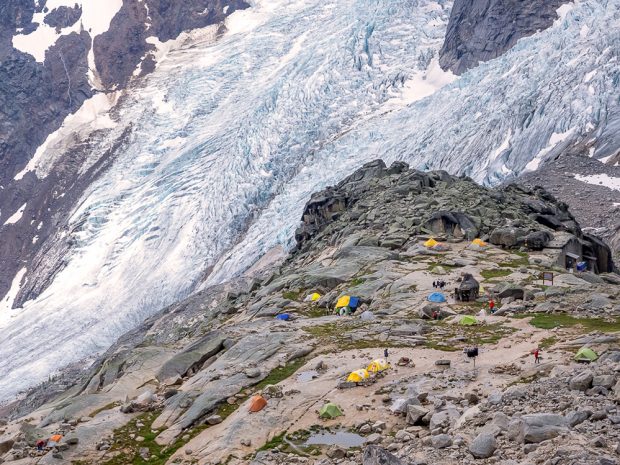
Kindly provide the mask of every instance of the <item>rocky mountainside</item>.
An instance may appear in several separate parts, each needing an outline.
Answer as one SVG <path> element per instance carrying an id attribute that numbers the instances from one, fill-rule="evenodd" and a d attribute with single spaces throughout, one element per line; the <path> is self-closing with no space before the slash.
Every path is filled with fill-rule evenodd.
<path id="1" fill-rule="evenodd" d="M 523 175 L 519 181 L 530 186 L 538 185 L 542 186 L 560 200 L 568 203 L 580 224 L 587 225 L 587 229 L 605 240 L 611 247 L 616 257 L 620 255 L 620 167 L 615 159 L 611 158 L 604 163 L 590 157 L 566 154 L 546 164 L 537 171 Z"/>
<path id="2" fill-rule="evenodd" d="M 439 63 L 443 69 L 450 70 L 459 75 L 480 64 L 498 57 L 514 46 L 518 40 L 550 27 L 558 18 L 558 8 L 568 2 L 564 0 L 541 0 L 525 2 L 517 0 L 456 0 L 453 6 L 444 44 L 440 52 Z"/>
<path id="3" fill-rule="evenodd" d="M 389 166 L 374 160 L 334 186 L 312 195 L 296 233 L 297 247 L 284 260 L 264 261 L 235 280 L 199 291 L 178 304 L 166 308 L 123 337 L 84 372 L 76 367 L 46 382 L 3 410 L 8 422 L 1 429 L 2 460 L 17 464 L 225 463 L 234 464 L 423 464 L 500 463 L 611 464 L 617 459 L 620 391 L 620 276 L 610 272 L 614 267 L 608 246 L 583 232 L 566 206 L 541 188 L 531 190 L 516 184 L 492 190 L 442 171 L 423 173 L 398 162 Z M 598 272 L 568 272 L 558 263 L 563 243 L 575 243 L 597 257 Z M 386 348 L 392 367 L 362 383 L 347 382 L 348 374 L 383 356 Z M 466 274 L 482 286 L 479 299 L 467 303 L 455 300 L 453 293 Z M 336 316 L 334 306 L 343 295 L 358 297 L 361 305 L 352 316 Z M 317 411 L 328 401 L 338 404 L 345 416 L 320 421 Z M 575 352 L 586 344 L 601 357 L 588 365 L 574 363 Z M 36 451 L 35 442 L 57 432 L 64 436 L 59 445 Z M 428 302 L 436 281 L 445 281 L 445 302 Z M 480 349 L 475 366 L 460 350 L 474 346 Z M 256 394 L 268 401 L 257 413 L 249 413 Z M 553 286 L 540 280 L 543 270 L 555 272 Z M 542 347 L 542 363 L 536 365 L 530 351 Z M 462 326 L 462 315 L 477 317 L 474 326 Z M 434 248 L 423 245 L 431 235 L 443 244 Z M 485 312 L 490 298 L 496 302 L 494 315 Z M 319 300 L 305 298 L 316 292 Z"/>

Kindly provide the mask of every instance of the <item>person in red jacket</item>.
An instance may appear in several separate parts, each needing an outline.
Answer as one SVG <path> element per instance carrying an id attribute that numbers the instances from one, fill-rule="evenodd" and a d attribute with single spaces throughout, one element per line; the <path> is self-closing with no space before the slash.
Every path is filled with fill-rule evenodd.
<path id="1" fill-rule="evenodd" d="M 489 302 L 489 310 L 492 315 L 494 312 L 495 303 L 493 299 L 492 298 Z"/>
<path id="2" fill-rule="evenodd" d="M 540 350 L 541 349 L 537 348 L 533 351 L 533 353 L 535 360 L 535 364 L 539 364 L 540 362 Z"/>

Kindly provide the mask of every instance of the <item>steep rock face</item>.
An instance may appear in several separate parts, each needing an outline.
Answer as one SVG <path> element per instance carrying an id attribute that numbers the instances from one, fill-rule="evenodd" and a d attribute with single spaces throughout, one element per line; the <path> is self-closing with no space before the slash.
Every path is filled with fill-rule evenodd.
<path id="1" fill-rule="evenodd" d="M 120 11 L 113 20 L 109 31 L 94 39 L 94 48 L 97 68 L 104 86 L 108 88 L 125 86 L 128 82 L 137 66 L 142 63 L 141 69 L 143 73 L 151 71 L 154 60 L 152 53 L 155 49 L 154 45 L 147 43 L 146 38 L 155 36 L 161 43 L 176 38 L 181 32 L 216 24 L 235 11 L 249 6 L 244 0 L 195 0 L 180 2 L 173 2 L 161 0 L 148 0 L 144 2 L 125 1 Z"/>
<path id="2" fill-rule="evenodd" d="M 459 75 L 483 62 L 496 58 L 514 46 L 518 40 L 550 27 L 558 17 L 557 8 L 568 0 L 538 0 L 532 1 L 510 0 L 456 0 L 452 10 L 445 41 L 440 53 L 440 65 L 445 70 L 450 70 Z"/>

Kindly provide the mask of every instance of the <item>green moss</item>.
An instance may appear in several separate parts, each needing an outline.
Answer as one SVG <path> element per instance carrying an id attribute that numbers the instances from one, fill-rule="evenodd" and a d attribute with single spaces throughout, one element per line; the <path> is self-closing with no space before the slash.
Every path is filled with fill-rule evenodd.
<path id="1" fill-rule="evenodd" d="M 205 429 L 208 426 L 202 425 L 193 428 L 185 432 L 179 439 L 169 446 L 161 446 L 154 441 L 160 431 L 152 431 L 152 423 L 160 415 L 160 411 L 148 412 L 138 415 L 124 426 L 115 430 L 114 432 L 112 445 L 110 451 L 118 454 L 102 463 L 102 465 L 164 465 L 173 454 L 180 448 Z M 147 448 L 150 453 L 150 457 L 146 460 L 142 458 L 138 451 L 142 448 Z M 137 436 L 143 437 L 144 441 L 140 442 L 134 441 Z M 188 435 L 187 440 L 180 439 Z M 130 435 L 135 435 L 133 439 Z M 140 422 L 142 426 L 138 426 Z"/>
<path id="2" fill-rule="evenodd" d="M 283 445 L 284 443 L 284 437 L 286 433 L 284 432 L 279 435 L 273 437 L 273 438 L 258 449 L 260 451 L 262 451 L 274 449 Z"/>
<path id="3" fill-rule="evenodd" d="M 461 326 L 457 324 L 450 325 L 440 321 L 431 323 L 432 325 L 441 327 L 441 331 L 431 332 L 429 335 L 425 347 L 437 350 L 452 352 L 461 350 L 463 346 L 479 346 L 495 344 L 505 337 L 517 331 L 516 329 L 504 326 L 500 323 L 488 325 L 465 326 Z M 460 339 L 452 345 L 445 341 Z"/>
<path id="4" fill-rule="evenodd" d="M 121 405 L 121 403 L 117 401 L 110 403 L 100 408 L 95 410 L 88 415 L 89 417 L 93 418 L 98 414 L 104 411 L 110 410 Z"/>
<path id="5" fill-rule="evenodd" d="M 557 313 L 553 314 L 535 314 L 529 324 L 541 329 L 550 329 L 560 327 L 579 327 L 586 331 L 613 332 L 620 331 L 620 318 L 608 320 L 597 318 L 581 318 L 575 317 L 562 313 Z M 526 316 L 531 316 L 531 314 Z"/>
<path id="6" fill-rule="evenodd" d="M 275 385 L 291 376 L 300 368 L 306 363 L 306 358 L 300 358 L 287 364 L 283 367 L 278 367 L 272 370 L 267 377 L 260 382 L 254 387 L 257 391 L 269 385 Z"/>
<path id="7" fill-rule="evenodd" d="M 514 271 L 507 269 L 503 269 L 501 268 L 499 269 L 482 270 L 480 274 L 485 279 L 491 279 L 500 277 L 504 277 L 510 275 Z"/>
<path id="8" fill-rule="evenodd" d="M 321 317 L 326 316 L 330 313 L 328 310 L 322 307 L 314 306 L 313 306 L 308 309 L 299 313 L 303 314 L 309 318 L 317 318 Z"/>
<path id="9" fill-rule="evenodd" d="M 543 339 L 540 343 L 539 346 L 542 350 L 547 349 L 551 347 L 557 343 L 557 338 L 554 336 Z"/>
<path id="10" fill-rule="evenodd" d="M 350 282 L 350 286 L 353 287 L 357 286 L 365 282 L 365 279 L 361 277 L 356 277 Z"/>
<path id="11" fill-rule="evenodd" d="M 290 291 L 286 291 L 282 292 L 282 297 L 285 299 L 294 301 L 298 301 L 300 297 L 301 291 L 294 291 L 288 290 Z"/>
<path id="12" fill-rule="evenodd" d="M 397 344 L 386 341 L 380 341 L 375 339 L 357 338 L 353 338 L 348 335 L 359 326 L 364 326 L 363 323 L 354 323 L 344 317 L 341 321 L 337 322 L 329 323 L 303 328 L 303 329 L 319 340 L 322 346 L 328 351 L 330 346 L 335 346 L 340 350 L 367 349 L 380 347 L 389 348 L 411 347 L 404 344 Z"/>
<path id="13" fill-rule="evenodd" d="M 518 268 L 529 265 L 529 260 L 526 253 L 525 257 L 524 255 L 519 258 L 508 261 L 499 263 L 500 268 L 501 267 L 508 268 Z"/>

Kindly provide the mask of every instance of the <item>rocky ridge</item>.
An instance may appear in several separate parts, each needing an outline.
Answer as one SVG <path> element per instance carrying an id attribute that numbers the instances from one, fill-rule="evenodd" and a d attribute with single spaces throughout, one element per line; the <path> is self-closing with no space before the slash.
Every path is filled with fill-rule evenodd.
<path id="1" fill-rule="evenodd" d="M 198 292 L 182 302 L 163 310 L 117 342 L 85 372 L 75 370 L 44 384 L 4 411 L 11 420 L 0 429 L 2 460 L 18 464 L 70 462 L 108 464 L 135 462 L 261 464 L 289 463 L 340 464 L 487 463 L 616 464 L 619 381 L 620 277 L 613 273 L 564 273 L 544 248 L 554 235 L 571 235 L 593 245 L 597 239 L 584 234 L 567 207 L 542 189 L 531 190 L 515 185 L 491 190 L 443 172 L 420 173 L 399 162 L 389 167 L 376 160 L 335 186 L 314 195 L 307 205 L 297 235 L 298 247 L 288 258 L 227 283 Z M 388 347 L 393 369 L 358 386 L 343 383 L 348 373 L 383 355 Z M 337 446 L 309 447 L 306 442 L 313 434 L 345 430 L 362 438 L 364 450 Z M 450 292 L 467 272 L 487 289 L 478 302 L 456 302 Z M 337 298 L 346 294 L 358 296 L 363 304 L 355 315 L 339 317 L 332 313 Z M 478 317 L 481 324 L 470 328 L 457 324 L 461 315 L 479 314 L 491 295 L 497 301 L 497 313 Z M 588 366 L 572 362 L 574 351 L 585 344 L 595 349 L 602 357 Z M 321 422 L 315 412 L 328 399 L 344 409 L 345 416 Z M 60 447 L 35 451 L 33 441 L 59 431 L 66 437 Z M 436 279 L 447 281 L 447 303 L 431 304 L 427 299 Z M 259 413 L 248 414 L 250 397 L 259 392 L 269 401 Z M 481 353 L 475 369 L 459 350 L 472 345 L 480 346 Z M 542 270 L 555 270 L 554 286 L 546 286 L 539 281 Z M 421 244 L 431 235 L 444 242 L 444 248 L 428 249 Z M 543 363 L 534 366 L 530 350 L 543 346 Z M 613 267 L 607 247 L 598 243 L 592 248 Z M 476 236 L 496 244 L 483 247 L 470 244 Z M 316 303 L 304 299 L 311 291 L 322 295 Z M 291 316 L 288 322 L 273 318 L 282 312 Z M 442 315 L 442 321 L 432 321 L 433 311 Z"/>

